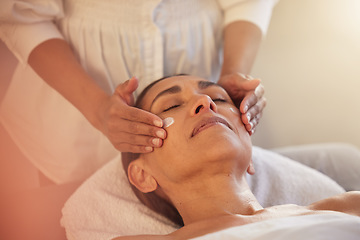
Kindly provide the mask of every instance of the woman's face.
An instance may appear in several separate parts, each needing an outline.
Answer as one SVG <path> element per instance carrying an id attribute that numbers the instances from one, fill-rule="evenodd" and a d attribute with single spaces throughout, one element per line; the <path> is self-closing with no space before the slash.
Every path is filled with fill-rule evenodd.
<path id="1" fill-rule="evenodd" d="M 149 169 L 160 185 L 162 181 L 168 181 L 179 182 L 189 180 L 194 176 L 207 172 L 228 171 L 241 165 L 245 171 L 251 158 L 251 139 L 240 118 L 239 112 L 224 89 L 213 83 L 201 78 L 189 76 L 175 76 L 163 80 L 153 86 L 144 97 L 142 104 L 142 108 L 159 116 L 163 119 L 170 117 L 174 118 L 174 123 L 166 129 L 168 135 L 161 148 L 156 148 L 153 152 L 141 155 Z"/>

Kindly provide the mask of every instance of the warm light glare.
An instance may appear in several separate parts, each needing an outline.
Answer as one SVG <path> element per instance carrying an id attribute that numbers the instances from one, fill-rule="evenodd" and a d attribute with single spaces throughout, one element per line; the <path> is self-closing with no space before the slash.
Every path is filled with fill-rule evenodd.
<path id="1" fill-rule="evenodd" d="M 341 33 L 352 36 L 356 37 L 360 36 L 360 0 L 351 0 L 343 1 L 333 0 L 329 1 L 329 0 L 321 1 L 319 2 L 323 3 L 319 7 L 325 8 L 321 12 L 331 18 L 329 24 Z"/>

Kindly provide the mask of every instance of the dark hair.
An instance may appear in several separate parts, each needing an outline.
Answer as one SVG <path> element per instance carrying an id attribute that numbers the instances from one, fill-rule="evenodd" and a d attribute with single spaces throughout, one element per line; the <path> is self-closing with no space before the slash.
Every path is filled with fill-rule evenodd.
<path id="1" fill-rule="evenodd" d="M 151 209 L 156 212 L 164 216 L 170 220 L 177 225 L 184 226 L 183 220 L 181 216 L 177 210 L 172 203 L 156 194 L 155 192 L 143 193 L 130 183 L 131 188 L 137 197 L 143 204 Z M 128 168 L 129 164 L 141 155 L 137 153 L 123 152 L 122 155 L 122 164 L 128 178 Z M 155 81 L 150 84 L 141 92 L 136 101 L 135 107 L 142 108 L 142 102 L 144 97 L 149 90 L 155 85 L 159 82 L 167 78 L 172 77 L 170 76 L 164 77 Z M 184 74 L 179 74 L 177 76 L 186 75 Z"/>

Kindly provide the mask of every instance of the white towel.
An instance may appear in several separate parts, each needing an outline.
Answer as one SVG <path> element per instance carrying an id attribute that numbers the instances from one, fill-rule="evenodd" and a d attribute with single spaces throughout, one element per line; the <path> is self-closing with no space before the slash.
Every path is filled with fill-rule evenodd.
<path id="1" fill-rule="evenodd" d="M 330 177 L 343 187 L 347 191 L 360 191 L 360 150 L 353 145 L 345 143 L 322 143 L 320 144 L 300 145 L 290 146 L 274 149 L 274 151 L 319 171 Z"/>
<path id="2" fill-rule="evenodd" d="M 166 219 L 150 210 L 139 202 L 129 185 L 119 157 L 111 161 L 82 184 L 66 203 L 63 209 L 63 217 L 61 222 L 65 229 L 69 240 L 107 240 L 118 236 L 144 234 L 166 234 L 176 230 L 176 226 Z M 275 153 L 253 146 L 253 158 L 256 171 L 255 176 L 246 176 L 255 195 L 264 207 L 286 203 L 292 203 L 304 205 L 345 191 L 331 179 L 316 171 Z"/>
<path id="3" fill-rule="evenodd" d="M 338 194 L 343 193 L 344 189 L 331 179 L 323 174 L 313 169 L 292 160 L 276 153 L 256 147 L 253 147 L 253 160 L 256 172 L 253 176 L 247 175 L 248 182 L 254 194 L 258 200 L 264 207 L 282 204 L 287 204 L 291 203 L 301 205 L 308 205 L 318 200 Z"/>
<path id="4" fill-rule="evenodd" d="M 191 240 L 244 240 L 242 239 L 251 240 L 302 240 L 306 239 L 317 240 L 337 240 L 341 239 L 352 240 L 359 240 L 360 232 L 360 218 L 346 214 L 333 213 L 329 214 L 323 214 L 287 217 L 285 218 L 272 219 L 264 221 L 226 229 L 200 237 Z"/>

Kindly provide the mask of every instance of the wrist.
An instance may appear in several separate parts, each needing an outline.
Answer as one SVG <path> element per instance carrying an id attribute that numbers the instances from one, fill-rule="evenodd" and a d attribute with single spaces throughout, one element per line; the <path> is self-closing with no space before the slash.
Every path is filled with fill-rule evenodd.
<path id="1" fill-rule="evenodd" d="M 103 124 L 105 120 L 105 110 L 107 107 L 111 97 L 107 94 L 101 89 L 98 93 L 94 94 L 90 94 L 92 100 L 87 102 L 88 103 L 84 105 L 84 109 L 82 111 L 83 114 L 90 123 L 97 129 L 102 132 L 104 132 L 103 125 Z"/>

